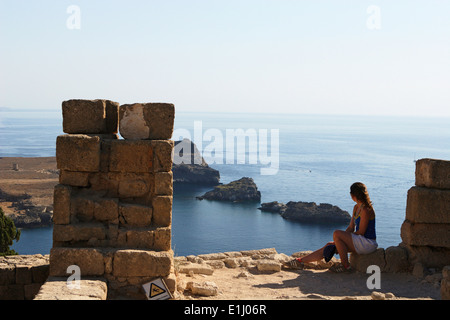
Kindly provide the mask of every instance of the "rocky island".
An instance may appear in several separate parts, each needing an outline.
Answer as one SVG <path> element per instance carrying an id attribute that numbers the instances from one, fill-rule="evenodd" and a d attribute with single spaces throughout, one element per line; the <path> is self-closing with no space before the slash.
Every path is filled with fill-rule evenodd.
<path id="1" fill-rule="evenodd" d="M 218 185 L 220 182 L 220 175 L 219 171 L 210 167 L 209 166 L 204 159 L 194 143 L 187 139 L 179 141 L 175 141 L 174 146 L 174 162 L 172 167 L 173 177 L 173 183 L 190 183 L 206 185 Z"/>
<path id="2" fill-rule="evenodd" d="M 213 190 L 207 192 L 203 195 L 195 198 L 201 200 L 205 199 L 208 200 L 228 201 L 235 202 L 244 202 L 261 201 L 261 194 L 258 190 L 256 185 L 253 179 L 248 177 L 244 177 L 238 180 L 234 181 L 224 185 L 215 186 Z"/>
<path id="3" fill-rule="evenodd" d="M 278 213 L 285 219 L 294 220 L 304 222 L 315 222 L 338 223 L 349 223 L 351 219 L 350 214 L 336 206 L 329 204 L 322 203 L 318 205 L 313 202 L 303 202 L 301 201 L 297 202 L 291 201 L 285 204 L 274 201 L 275 202 L 263 203 L 259 209 L 262 211 Z"/>

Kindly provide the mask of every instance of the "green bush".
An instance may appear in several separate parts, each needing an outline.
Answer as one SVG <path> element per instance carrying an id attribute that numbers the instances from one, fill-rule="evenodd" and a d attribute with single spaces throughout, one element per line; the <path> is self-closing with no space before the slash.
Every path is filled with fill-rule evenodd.
<path id="1" fill-rule="evenodd" d="M 13 240 L 19 241 L 20 237 L 20 230 L 16 229 L 15 225 L 13 220 L 5 215 L 3 210 L 0 206 L 0 256 L 13 255 L 17 255 L 18 253 L 16 251 L 9 248 L 13 243 Z"/>

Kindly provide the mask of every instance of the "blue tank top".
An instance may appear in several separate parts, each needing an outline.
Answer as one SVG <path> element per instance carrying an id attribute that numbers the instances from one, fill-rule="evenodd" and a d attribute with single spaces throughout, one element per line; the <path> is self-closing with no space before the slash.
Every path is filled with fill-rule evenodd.
<path id="1" fill-rule="evenodd" d="M 370 219 L 366 230 L 364 234 L 364 237 L 375 240 L 376 239 L 375 222 L 375 217 L 371 218 L 373 219 Z M 356 230 L 357 231 L 359 230 L 360 222 L 361 219 L 360 212 L 363 206 L 363 204 L 359 209 L 356 214 L 356 217 L 354 221 L 355 222 Z"/>

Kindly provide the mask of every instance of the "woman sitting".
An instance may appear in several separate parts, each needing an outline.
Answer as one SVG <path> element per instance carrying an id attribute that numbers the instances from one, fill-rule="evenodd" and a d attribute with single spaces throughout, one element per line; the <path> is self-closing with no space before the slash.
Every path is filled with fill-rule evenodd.
<path id="1" fill-rule="evenodd" d="M 334 231 L 333 236 L 333 242 L 329 242 L 323 247 L 303 257 L 292 260 L 285 264 L 286 267 L 299 269 L 303 268 L 304 263 L 318 261 L 324 258 L 327 263 L 335 253 L 339 254 L 341 260 L 341 264 L 333 265 L 329 270 L 333 272 L 345 272 L 351 270 L 347 254 L 350 252 L 355 252 L 359 254 L 368 254 L 373 252 L 377 249 L 378 245 L 376 241 L 375 220 L 375 213 L 366 186 L 360 182 L 355 182 L 350 189 L 350 194 L 353 200 L 356 204 L 353 209 L 352 218 L 349 225 L 345 231 L 339 230 Z"/>

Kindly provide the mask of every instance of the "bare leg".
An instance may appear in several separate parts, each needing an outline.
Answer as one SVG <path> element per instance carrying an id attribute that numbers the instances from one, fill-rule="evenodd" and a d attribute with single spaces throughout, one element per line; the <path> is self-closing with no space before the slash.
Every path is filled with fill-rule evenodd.
<path id="1" fill-rule="evenodd" d="M 335 243 L 337 250 L 339 253 L 342 265 L 346 268 L 350 267 L 349 266 L 348 255 L 347 257 L 348 252 L 355 252 L 355 248 L 354 247 L 352 238 L 351 233 L 346 231 L 336 230 L 333 234 L 334 243 Z"/>

